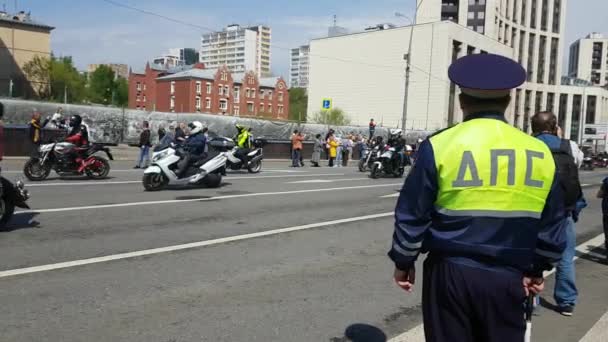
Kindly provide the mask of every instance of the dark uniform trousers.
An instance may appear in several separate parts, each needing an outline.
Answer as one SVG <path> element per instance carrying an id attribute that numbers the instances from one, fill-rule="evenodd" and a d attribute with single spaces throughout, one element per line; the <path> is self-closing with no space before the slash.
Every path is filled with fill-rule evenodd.
<path id="1" fill-rule="evenodd" d="M 523 288 L 522 278 L 520 274 L 505 270 L 494 271 L 463 265 L 435 257 L 429 256 L 424 263 L 423 284 L 423 305 L 424 327 L 427 342 L 515 342 L 524 341 L 525 328 L 524 313 L 525 292 Z"/>

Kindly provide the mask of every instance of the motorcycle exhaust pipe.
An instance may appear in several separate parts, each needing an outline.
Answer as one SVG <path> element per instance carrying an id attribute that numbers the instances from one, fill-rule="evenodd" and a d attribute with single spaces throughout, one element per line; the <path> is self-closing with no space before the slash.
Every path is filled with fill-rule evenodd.
<path id="1" fill-rule="evenodd" d="M 263 154 L 258 155 L 260 156 L 255 157 L 252 159 L 251 159 L 249 163 L 252 164 L 250 163 L 255 163 L 262 160 L 263 158 Z"/>

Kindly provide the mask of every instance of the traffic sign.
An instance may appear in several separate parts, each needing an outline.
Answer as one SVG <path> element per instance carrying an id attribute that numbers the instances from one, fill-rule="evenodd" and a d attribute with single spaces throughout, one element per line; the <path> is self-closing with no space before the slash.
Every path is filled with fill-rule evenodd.
<path id="1" fill-rule="evenodd" d="M 332 108 L 332 99 L 330 98 L 324 98 L 322 102 L 322 110 L 331 110 Z"/>

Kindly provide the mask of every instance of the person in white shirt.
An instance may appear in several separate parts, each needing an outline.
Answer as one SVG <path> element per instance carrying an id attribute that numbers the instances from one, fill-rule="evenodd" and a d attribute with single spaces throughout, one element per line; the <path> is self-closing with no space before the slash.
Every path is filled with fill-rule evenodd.
<path id="1" fill-rule="evenodd" d="M 570 144 L 573 158 L 574 158 L 575 162 L 579 168 L 580 168 L 583 162 L 584 157 L 584 153 L 580 150 L 579 145 L 574 141 L 570 140 Z M 558 125 L 558 131 L 557 133 L 560 138 L 563 138 L 563 133 L 562 129 Z"/>

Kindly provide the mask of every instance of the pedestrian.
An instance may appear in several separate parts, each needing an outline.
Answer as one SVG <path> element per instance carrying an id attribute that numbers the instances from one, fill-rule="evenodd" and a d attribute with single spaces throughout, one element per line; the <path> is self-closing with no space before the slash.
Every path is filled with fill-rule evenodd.
<path id="1" fill-rule="evenodd" d="M 330 137 L 336 132 L 333 129 L 329 128 L 328 132 L 325 137 L 325 143 L 326 141 L 325 150 L 326 159 L 329 160 L 330 156 L 329 155 L 330 141 Z"/>
<path id="2" fill-rule="evenodd" d="M 186 137 L 186 124 L 182 122 L 183 123 L 179 123 L 179 126 L 176 126 L 175 131 L 175 143 L 177 144 L 181 144 L 185 141 Z"/>
<path id="3" fill-rule="evenodd" d="M 339 144 L 337 140 L 334 136 L 332 132 L 327 139 L 327 140 L 329 148 L 328 149 L 329 162 L 328 166 L 331 167 L 335 167 L 337 166 L 333 164 L 336 159 L 337 155 L 337 151 Z"/>
<path id="4" fill-rule="evenodd" d="M 510 91 L 525 82 L 526 72 L 518 63 L 508 58 L 491 54 L 474 54 L 457 59 L 449 68 L 449 79 L 462 90 L 459 98 L 465 122 L 437 133 L 421 144 L 416 167 L 412 168 L 401 191 L 395 211 L 395 230 L 389 256 L 395 264 L 394 281 L 407 292 L 413 291 L 416 276 L 415 263 L 422 250 L 429 253 L 424 263 L 422 304 L 426 342 L 442 342 L 523 341 L 526 329 L 524 318 L 524 303 L 527 297 L 544 289 L 543 273 L 559 260 L 566 243 L 566 232 L 562 223 L 565 216 L 563 201 L 555 175 L 555 165 L 545 144 L 508 124 L 504 114 L 510 103 Z"/>
<path id="5" fill-rule="evenodd" d="M 28 126 L 29 126 L 30 155 L 35 158 L 38 154 L 40 145 L 41 145 L 43 136 L 42 128 L 43 126 L 41 122 L 41 113 L 36 111 L 32 114 L 32 118 Z"/>
<path id="6" fill-rule="evenodd" d="M 369 135 L 371 139 L 374 136 L 376 127 L 376 124 L 373 118 L 371 118 L 369 124 Z"/>
<path id="7" fill-rule="evenodd" d="M 175 139 L 175 123 L 171 123 L 169 126 L 168 130 L 159 142 L 159 144 L 157 144 L 163 148 L 169 147 L 168 146 L 172 143 L 174 143 Z"/>
<path id="8" fill-rule="evenodd" d="M 299 130 L 294 130 L 291 140 L 292 144 L 292 167 L 300 167 L 300 159 L 302 147 L 302 141 L 304 140 L 304 136 L 300 134 Z"/>
<path id="9" fill-rule="evenodd" d="M 158 135 L 158 141 L 160 142 L 166 134 L 166 132 L 163 126 L 159 126 L 157 133 Z"/>
<path id="10" fill-rule="evenodd" d="M 149 127 L 149 123 L 147 121 L 143 121 L 143 129 L 140 135 L 139 142 L 140 152 L 138 162 L 134 168 L 136 169 L 143 168 L 147 167 L 149 163 L 149 150 L 151 146 L 151 136 Z"/>
<path id="11" fill-rule="evenodd" d="M 323 151 L 325 145 L 322 139 L 321 138 L 321 134 L 317 134 L 315 137 L 313 148 L 312 158 L 311 159 L 311 163 L 313 167 L 320 167 L 321 152 Z"/>
<path id="12" fill-rule="evenodd" d="M 350 135 L 349 135 L 342 139 L 342 166 L 347 167 L 353 150 L 353 143 L 352 139 Z"/>
<path id="13" fill-rule="evenodd" d="M 602 183 L 596 197 L 602 199 L 602 203 L 603 227 L 605 239 L 606 260 L 608 261 L 608 176 L 602 180 Z"/>
<path id="14" fill-rule="evenodd" d="M 305 166 L 303 154 L 303 145 L 300 151 L 299 158 L 299 160 L 300 166 L 303 167 Z M 300 132 L 298 133 L 302 140 L 302 141 L 305 140 L 305 137 L 302 132 Z"/>
<path id="15" fill-rule="evenodd" d="M 342 167 L 343 148 L 342 143 L 342 139 L 341 135 L 335 137 L 335 141 L 338 143 L 336 154 L 336 158 L 334 167 Z"/>
<path id="16" fill-rule="evenodd" d="M 567 241 L 566 248 L 556 268 L 556 272 L 554 292 L 554 297 L 560 313 L 565 316 L 572 316 L 577 302 L 578 292 L 575 281 L 575 269 L 574 258 L 576 254 L 576 243 L 575 224 L 581 209 L 576 203 L 584 200 L 578 172 L 579 167 L 576 163 L 570 141 L 565 139 L 561 139 L 558 135 L 557 117 L 552 112 L 541 112 L 534 115 L 531 120 L 533 135 L 547 145 L 551 151 L 559 177 L 559 182 L 564 194 L 564 207 L 567 215 L 563 223 L 567 233 Z"/>

